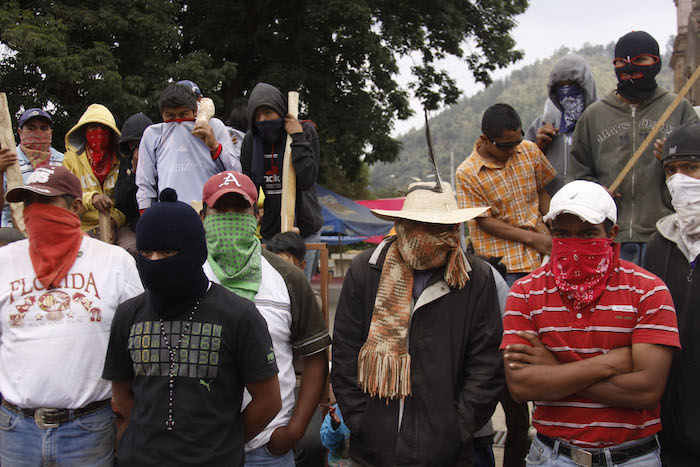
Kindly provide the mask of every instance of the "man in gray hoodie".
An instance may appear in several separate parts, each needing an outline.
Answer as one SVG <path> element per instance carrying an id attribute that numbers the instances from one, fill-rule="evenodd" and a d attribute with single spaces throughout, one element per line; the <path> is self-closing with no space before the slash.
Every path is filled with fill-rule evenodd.
<path id="1" fill-rule="evenodd" d="M 576 54 L 570 53 L 558 60 L 552 70 L 547 85 L 549 97 L 545 104 L 543 114 L 533 121 L 525 135 L 525 139 L 536 143 L 556 170 L 557 175 L 545 188 L 552 197 L 565 183 L 565 179 L 568 169 L 567 159 L 571 147 L 573 134 L 577 122 L 586 108 L 599 99 L 594 77 L 588 64 L 583 58 Z"/>
<path id="2" fill-rule="evenodd" d="M 617 89 L 611 92 L 600 101 L 592 104 L 586 109 L 576 125 L 568 161 L 567 181 L 582 179 L 593 181 L 609 187 L 647 136 L 665 110 L 676 96 L 656 84 L 655 77 L 661 69 L 658 42 L 645 31 L 633 31 L 620 38 L 616 44 L 614 64 L 618 82 Z M 656 230 L 656 221 L 673 212 L 665 185 L 664 173 L 653 153 L 654 146 L 650 145 L 615 193 L 610 193 L 616 198 L 620 231 L 616 241 L 622 243 L 620 258 L 641 265 L 648 239 Z M 700 121 L 690 103 L 684 100 L 668 118 L 659 133 L 659 138 L 665 138 L 674 128 L 683 123 Z"/>

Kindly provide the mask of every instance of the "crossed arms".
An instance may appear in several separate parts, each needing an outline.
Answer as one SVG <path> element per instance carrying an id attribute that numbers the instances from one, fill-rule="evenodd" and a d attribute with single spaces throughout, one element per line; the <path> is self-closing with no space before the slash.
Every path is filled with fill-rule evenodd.
<path id="1" fill-rule="evenodd" d="M 605 354 L 574 362 L 562 364 L 532 333 L 520 331 L 516 334 L 530 344 L 510 344 L 503 350 L 506 379 L 509 388 L 515 400 L 519 402 L 530 400 L 555 401 L 576 395 L 601 403 L 615 406 L 640 409 L 653 409 L 657 404 L 664 390 L 672 356 L 672 348 L 663 345 L 640 343 L 614 349 Z"/>

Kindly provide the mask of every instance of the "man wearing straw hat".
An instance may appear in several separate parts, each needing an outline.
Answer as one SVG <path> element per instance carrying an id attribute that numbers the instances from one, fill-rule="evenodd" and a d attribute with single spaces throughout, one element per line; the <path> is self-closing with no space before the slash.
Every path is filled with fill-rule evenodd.
<path id="1" fill-rule="evenodd" d="M 488 208 L 459 209 L 449 184 L 411 183 L 401 211 L 372 210 L 377 217 L 396 222 L 396 235 L 357 256 L 347 272 L 337 308 L 334 333 L 332 384 L 346 423 L 351 430 L 350 457 L 359 465 L 385 466 L 402 465 L 473 465 L 473 435 L 491 416 L 503 387 L 503 375 L 499 365 L 498 346 L 502 329 L 496 290 L 491 270 L 487 264 L 463 252 L 460 245 L 458 225 L 484 212 Z"/>

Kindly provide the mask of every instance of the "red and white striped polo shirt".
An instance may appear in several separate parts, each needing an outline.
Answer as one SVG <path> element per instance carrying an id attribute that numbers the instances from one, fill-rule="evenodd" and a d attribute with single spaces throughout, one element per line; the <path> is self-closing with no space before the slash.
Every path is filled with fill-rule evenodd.
<path id="1" fill-rule="evenodd" d="M 640 343 L 658 344 L 680 348 L 675 310 L 669 290 L 659 278 L 633 263 L 617 260 L 612 263 L 614 268 L 605 291 L 594 306 L 576 311 L 568 308 L 555 283 L 551 270 L 551 263 L 539 268 L 513 285 L 508 297 L 504 319 L 504 335 L 500 349 L 511 343 L 528 343 L 516 335 L 517 331 L 534 332 L 546 347 L 564 364 L 596 356 L 615 348 Z M 603 447 L 639 439 L 655 434 L 661 429 L 659 405 L 651 411 L 609 406 L 586 398 L 573 396 L 559 401 L 535 401 L 533 424 L 539 433 L 552 438 L 559 438 L 582 447 Z"/>

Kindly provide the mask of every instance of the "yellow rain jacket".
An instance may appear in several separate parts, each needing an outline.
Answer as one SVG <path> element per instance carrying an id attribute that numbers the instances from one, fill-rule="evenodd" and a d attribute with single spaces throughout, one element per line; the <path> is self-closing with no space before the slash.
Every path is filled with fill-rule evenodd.
<path id="1" fill-rule="evenodd" d="M 77 176 L 82 183 L 84 212 L 82 218 L 81 227 L 85 232 L 96 228 L 99 224 L 99 213 L 92 203 L 92 199 L 95 194 L 104 194 L 114 201 L 113 193 L 119 171 L 118 148 L 120 132 L 110 111 L 104 106 L 100 104 L 92 104 L 87 109 L 78 122 L 65 136 L 65 142 L 66 150 L 63 165 Z M 113 132 L 114 153 L 110 171 L 102 186 L 95 174 L 88 159 L 83 126 L 89 123 L 100 123 L 110 128 Z M 120 228 L 125 222 L 125 215 L 113 206 L 111 216 Z"/>

